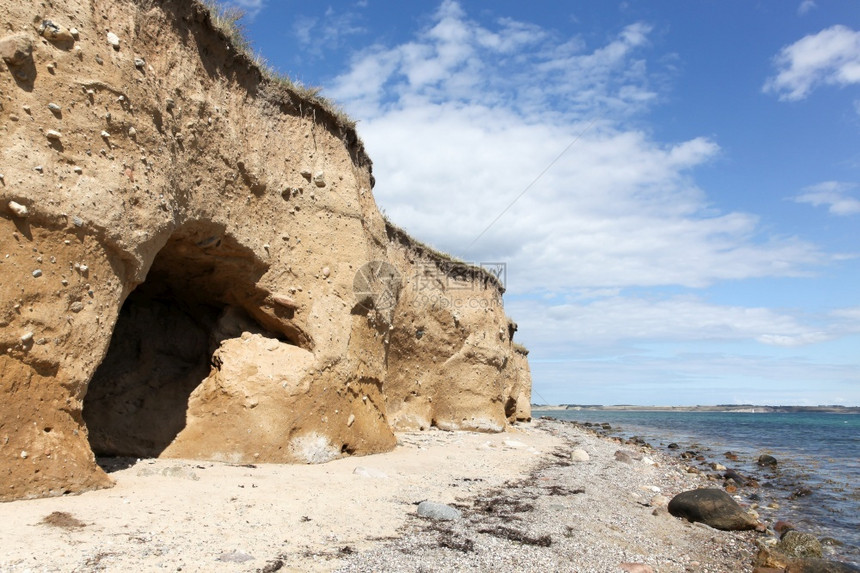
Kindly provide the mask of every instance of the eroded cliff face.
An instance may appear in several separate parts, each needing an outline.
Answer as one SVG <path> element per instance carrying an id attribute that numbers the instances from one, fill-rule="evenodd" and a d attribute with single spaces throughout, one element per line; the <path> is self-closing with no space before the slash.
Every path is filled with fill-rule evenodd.
<path id="1" fill-rule="evenodd" d="M 382 219 L 373 200 L 371 164 L 354 132 L 326 109 L 265 78 L 212 25 L 208 12 L 199 3 L 182 0 L 57 0 L 35 4 L 0 0 L 0 148 L 0 476 L 0 500 L 78 492 L 111 484 L 93 454 L 185 457 L 236 462 L 323 462 L 342 455 L 382 452 L 395 446 L 394 429 L 429 427 L 500 431 L 511 421 L 528 418 L 529 371 L 512 347 L 513 327 L 503 312 L 500 284 L 490 275 L 450 261 L 416 243 Z"/>

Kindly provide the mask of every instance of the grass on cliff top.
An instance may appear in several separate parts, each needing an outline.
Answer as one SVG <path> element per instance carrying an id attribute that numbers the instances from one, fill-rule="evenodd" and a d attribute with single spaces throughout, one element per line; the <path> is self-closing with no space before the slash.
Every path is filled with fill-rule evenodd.
<path id="1" fill-rule="evenodd" d="M 523 345 L 517 342 L 513 343 L 513 347 L 514 351 L 526 356 L 529 354 L 529 349 Z"/>
<path id="2" fill-rule="evenodd" d="M 243 10 L 237 7 L 223 4 L 221 0 L 200 0 L 201 4 L 208 9 L 214 27 L 222 32 L 231 42 L 236 50 L 243 55 L 258 68 L 265 79 L 277 86 L 281 87 L 294 94 L 300 99 L 315 105 L 332 115 L 341 126 L 348 129 L 355 129 L 356 122 L 352 119 L 336 104 L 320 94 L 322 88 L 316 87 L 307 87 L 272 68 L 261 54 L 256 53 L 248 39 L 241 21 L 245 14 Z"/>
<path id="3" fill-rule="evenodd" d="M 488 278 L 491 283 L 492 283 L 504 293 L 504 286 L 497 277 L 486 269 L 472 263 L 467 262 L 446 252 L 441 251 L 418 240 L 413 237 L 402 228 L 392 222 L 383 211 L 383 219 L 385 223 L 387 234 L 398 237 L 416 251 L 427 253 L 437 264 L 448 265 L 455 267 L 470 269 Z"/>

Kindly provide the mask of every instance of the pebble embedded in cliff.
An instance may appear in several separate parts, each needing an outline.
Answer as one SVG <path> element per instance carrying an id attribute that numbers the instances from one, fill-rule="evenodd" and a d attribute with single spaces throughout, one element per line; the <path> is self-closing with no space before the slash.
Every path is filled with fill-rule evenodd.
<path id="1" fill-rule="evenodd" d="M 134 60 L 134 64 L 136 68 L 140 69 L 144 68 L 144 67 L 146 63 L 144 59 L 140 58 L 135 58 Z"/>
<path id="2" fill-rule="evenodd" d="M 27 207 L 14 201 L 9 201 L 8 206 L 9 211 L 14 215 L 20 218 L 25 218 L 29 216 L 29 211 Z"/>
<path id="3" fill-rule="evenodd" d="M 46 133 L 46 137 L 51 140 L 58 141 L 62 138 L 62 133 L 56 130 L 48 130 Z"/>
<path id="4" fill-rule="evenodd" d="M 313 181 L 317 187 L 325 187 L 326 183 L 325 180 L 325 176 L 324 172 L 320 171 L 314 174 Z"/>
<path id="5" fill-rule="evenodd" d="M 3 37 L 0 41 L 0 56 L 6 64 L 12 67 L 20 66 L 32 59 L 32 53 L 33 45 L 30 36 L 24 33 L 19 33 Z"/>
<path id="6" fill-rule="evenodd" d="M 120 41 L 118 37 L 115 33 L 111 32 L 107 32 L 107 36 L 106 36 L 108 44 L 112 46 L 115 50 L 119 50 L 120 46 Z"/>
<path id="7" fill-rule="evenodd" d="M 272 300 L 277 304 L 283 307 L 288 309 L 295 310 L 299 308 L 299 305 L 291 298 L 284 295 L 278 294 L 272 295 Z"/>
<path id="8" fill-rule="evenodd" d="M 39 28 L 39 33 L 45 38 L 53 43 L 70 43 L 74 42 L 74 37 L 70 30 L 49 20 L 43 20 Z"/>
<path id="9" fill-rule="evenodd" d="M 669 513 L 676 517 L 682 517 L 692 522 L 700 522 L 715 528 L 723 530 L 749 530 L 758 528 L 759 524 L 755 519 L 743 510 L 731 496 L 721 489 L 707 488 L 683 492 L 675 496 L 669 503 L 668 507 Z"/>

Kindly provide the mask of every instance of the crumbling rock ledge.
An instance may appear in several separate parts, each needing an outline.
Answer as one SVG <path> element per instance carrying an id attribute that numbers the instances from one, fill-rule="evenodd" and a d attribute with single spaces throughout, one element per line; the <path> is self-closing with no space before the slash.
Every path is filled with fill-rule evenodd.
<path id="1" fill-rule="evenodd" d="M 195 458 L 233 462 L 323 462 L 343 455 L 382 452 L 395 446 L 394 430 L 425 427 L 494 431 L 530 417 L 530 381 L 525 352 L 513 349 L 514 324 L 504 315 L 501 283 L 490 273 L 451 260 L 416 242 L 382 218 L 372 197 L 372 166 L 354 129 L 326 107 L 267 77 L 213 25 L 209 12 L 196 0 L 59 0 L 38 4 L 0 0 L 3 28 L 0 45 L 0 305 L 0 501 L 73 493 L 111 485 L 93 454 Z"/>

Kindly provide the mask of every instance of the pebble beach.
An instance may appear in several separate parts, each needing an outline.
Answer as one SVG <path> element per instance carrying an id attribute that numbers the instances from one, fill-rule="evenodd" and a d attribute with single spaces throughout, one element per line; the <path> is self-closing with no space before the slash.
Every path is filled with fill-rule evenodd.
<path id="1" fill-rule="evenodd" d="M 149 460 L 120 459 L 104 460 L 116 487 L 72 496 L 0 504 L 0 571 L 425 571 L 728 572 L 753 571 L 757 541 L 774 541 L 768 531 L 723 531 L 674 517 L 667 512 L 667 502 L 680 492 L 714 485 L 704 475 L 688 473 L 682 461 L 644 446 L 620 442 L 573 423 L 538 419 L 500 434 L 430 431 L 400 434 L 393 452 L 365 457 L 349 457 L 319 465 L 238 465 L 165 459 Z M 428 501 L 454 512 L 440 517 L 419 515 L 419 503 Z"/>

